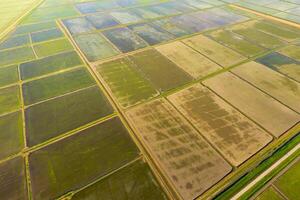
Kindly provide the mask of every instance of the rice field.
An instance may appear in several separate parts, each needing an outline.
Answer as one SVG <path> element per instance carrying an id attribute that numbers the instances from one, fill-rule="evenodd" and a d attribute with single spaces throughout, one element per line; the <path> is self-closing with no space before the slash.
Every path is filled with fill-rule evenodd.
<path id="1" fill-rule="evenodd" d="M 298 13 L 300 4 L 297 0 L 265 0 L 261 1 L 237 0 L 51 0 L 23 1 L 7 0 L 6 4 L 0 1 L 0 199 L 38 200 L 47 199 L 132 199 L 159 200 L 176 199 L 180 200 L 213 199 L 246 173 L 262 164 L 261 160 L 271 155 L 299 132 L 300 113 L 300 74 L 299 17 Z M 280 198 L 277 189 L 292 199 L 297 198 L 292 174 L 297 174 L 296 166 L 291 173 L 284 174 L 257 199 Z M 286 187 L 288 181 L 292 186 Z"/>

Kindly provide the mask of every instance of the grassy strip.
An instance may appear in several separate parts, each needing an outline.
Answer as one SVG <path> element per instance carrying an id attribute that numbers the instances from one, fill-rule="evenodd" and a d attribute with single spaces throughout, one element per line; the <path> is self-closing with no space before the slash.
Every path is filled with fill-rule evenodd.
<path id="1" fill-rule="evenodd" d="M 278 174 L 300 155 L 300 150 L 299 150 L 295 152 L 290 156 L 282 163 L 261 180 L 257 183 L 240 197 L 239 199 L 244 200 L 248 199 L 252 196 L 257 192 L 273 178 Z"/>
<path id="2" fill-rule="evenodd" d="M 258 166 L 251 171 L 246 174 L 239 179 L 214 198 L 214 199 L 218 200 L 225 199 L 229 199 L 238 192 L 256 177 L 268 168 L 274 163 L 278 160 L 294 147 L 299 143 L 300 143 L 300 133 L 298 133 L 292 138 L 287 142 L 279 148 L 272 154 L 267 158 L 261 162 Z"/>

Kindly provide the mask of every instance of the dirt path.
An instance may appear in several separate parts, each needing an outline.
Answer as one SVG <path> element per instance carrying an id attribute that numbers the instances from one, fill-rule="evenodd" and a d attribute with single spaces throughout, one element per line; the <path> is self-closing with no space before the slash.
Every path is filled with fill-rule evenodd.
<path id="1" fill-rule="evenodd" d="M 234 196 L 230 199 L 232 200 L 236 200 L 240 198 L 240 197 L 257 183 L 260 181 L 283 162 L 290 156 L 298 150 L 300 149 L 300 144 L 299 144 L 296 146 L 281 158 L 265 171 L 261 174 L 245 187 Z"/>

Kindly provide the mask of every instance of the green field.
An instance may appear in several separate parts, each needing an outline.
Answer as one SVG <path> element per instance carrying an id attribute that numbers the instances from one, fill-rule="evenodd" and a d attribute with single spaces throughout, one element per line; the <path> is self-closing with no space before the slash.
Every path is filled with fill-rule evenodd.
<path id="1" fill-rule="evenodd" d="M 21 79 L 25 80 L 33 78 L 62 70 L 71 68 L 77 66 L 82 65 L 83 63 L 78 55 L 75 51 L 73 51 L 69 52 L 63 53 L 32 61 L 23 63 L 20 65 L 20 69 Z"/>
<path id="2" fill-rule="evenodd" d="M 21 112 L 17 112 L 9 114 L 0 117 L 0 130 L 4 130 L 3 131 L 0 135 L 0 159 L 5 158 L 14 154 L 18 153 L 23 149 L 24 145 L 23 131 L 22 122 L 23 122 Z"/>
<path id="3" fill-rule="evenodd" d="M 55 198 L 69 191 L 77 189 L 118 168 L 137 157 L 139 152 L 126 130 L 118 118 L 114 118 L 85 130 L 64 140 L 55 143 L 30 154 L 29 159 L 33 197 L 36 199 Z"/>
<path id="4" fill-rule="evenodd" d="M 272 187 L 270 187 L 268 188 L 259 195 L 256 199 L 257 200 L 283 200 L 284 198 L 280 196 L 276 190 Z"/>
<path id="5" fill-rule="evenodd" d="M 15 83 L 19 81 L 18 67 L 15 65 L 12 66 L 0 68 L 0 87 Z"/>
<path id="6" fill-rule="evenodd" d="M 29 146 L 32 146 L 57 136 L 68 131 L 70 131 L 86 124 L 106 116 L 113 113 L 111 106 L 107 100 L 96 86 L 83 90 L 64 96 L 39 104 L 32 106 L 25 110 L 26 129 L 27 135 L 27 139 Z"/>
<path id="7" fill-rule="evenodd" d="M 142 74 L 154 85 L 157 90 L 162 91 L 166 91 L 184 84 L 192 80 L 192 77 L 187 74 L 172 62 L 159 53 L 158 51 L 154 50 L 148 50 L 129 56 L 129 59 L 133 62 L 136 69 Z"/>
<path id="8" fill-rule="evenodd" d="M 11 86 L 11 87 L 0 89 L 0 106 L 1 104 L 0 111 L 0 115 L 4 113 L 16 110 L 21 108 L 21 102 L 20 91 L 19 86 Z"/>
<path id="9" fill-rule="evenodd" d="M 38 57 L 44 57 L 56 54 L 62 52 L 64 52 L 69 51 L 73 49 L 73 47 L 67 39 L 59 39 L 57 40 L 51 41 L 33 45 L 33 47 Z"/>
<path id="10" fill-rule="evenodd" d="M 4 163 L 0 163 L 0 195 L 2 199 L 9 199 L 24 200 L 28 200 L 27 189 L 25 171 L 25 165 L 24 161 L 22 157 L 17 157 L 15 158 L 10 160 Z"/>
<path id="11" fill-rule="evenodd" d="M 96 199 L 100 197 L 107 199 L 123 199 L 125 196 L 129 199 L 133 199 L 154 200 L 152 199 L 161 200 L 168 199 L 163 192 L 159 186 L 147 164 L 139 160 L 128 166 L 105 178 L 82 190 L 75 194 L 72 198 L 72 200 L 81 200 Z M 126 182 L 123 181 L 126 180 Z"/>
<path id="12" fill-rule="evenodd" d="M 35 58 L 32 48 L 28 47 L 22 47 L 18 48 L 1 51 L 0 52 L 0 66 L 9 65 L 22 62 L 29 60 L 31 60 Z"/>
<path id="13" fill-rule="evenodd" d="M 133 65 L 128 58 L 123 58 L 125 59 L 120 59 L 111 61 L 97 66 L 96 70 L 102 77 L 108 85 L 110 89 L 119 102 L 123 107 L 128 107 L 135 104 L 140 103 L 140 102 L 151 98 L 157 95 L 158 93 L 148 81 L 133 67 Z"/>
<path id="14" fill-rule="evenodd" d="M 92 77 L 85 68 L 80 68 L 78 69 L 43 78 L 27 82 L 22 85 L 24 101 L 25 105 L 29 105 L 58 96 L 71 92 L 84 88 L 88 87 L 95 84 L 95 82 Z"/>

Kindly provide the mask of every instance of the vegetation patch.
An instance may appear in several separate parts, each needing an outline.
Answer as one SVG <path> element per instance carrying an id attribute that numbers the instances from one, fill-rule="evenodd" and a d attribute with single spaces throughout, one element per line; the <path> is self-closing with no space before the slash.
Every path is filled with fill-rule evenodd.
<path id="1" fill-rule="evenodd" d="M 46 100 L 53 97 L 61 95 L 80 89 L 96 84 L 89 72 L 85 68 L 81 68 L 77 69 L 44 78 L 39 79 L 24 83 L 22 86 L 23 92 L 24 101 L 25 105 L 28 105 L 36 103 L 40 101 Z"/>
<path id="2" fill-rule="evenodd" d="M 37 44 L 33 46 L 34 49 L 38 57 L 44 57 L 52 55 L 71 50 L 73 49 L 73 47 L 67 39 L 63 38 L 64 39 L 60 39 L 48 42 Z"/>
<path id="3" fill-rule="evenodd" d="M 117 169 L 127 163 L 133 160 L 139 156 L 139 152 L 128 133 L 126 129 L 118 118 L 114 118 L 94 126 L 65 139 L 38 150 L 29 155 L 30 170 L 33 196 L 36 199 L 42 199 L 49 198 L 54 199 L 70 191 L 78 189 L 94 181 L 112 171 Z M 57 187 L 57 183 L 59 183 L 59 187 Z"/>
<path id="4" fill-rule="evenodd" d="M 0 115 L 4 113 L 13 111 L 21 108 L 21 103 L 20 90 L 19 86 L 11 86 L 11 87 L 0 89 Z"/>
<path id="5" fill-rule="evenodd" d="M 155 50 L 148 50 L 129 56 L 130 60 L 134 63 L 135 68 L 142 74 L 155 86 L 157 90 L 166 91 L 184 84 L 192 80 L 192 77 L 187 74 L 181 69 L 172 62 Z"/>
<path id="6" fill-rule="evenodd" d="M 35 56 L 33 52 L 31 47 L 22 47 L 18 48 L 1 51 L 0 52 L 0 66 L 9 65 L 26 61 L 30 60 L 35 59 Z"/>
<path id="7" fill-rule="evenodd" d="M 81 65 L 83 65 L 83 62 L 75 51 L 70 51 L 72 52 L 68 52 L 55 55 L 36 60 L 20 64 L 20 68 L 21 78 L 23 80 L 25 80 L 33 78 L 51 73 L 70 68 Z"/>
<path id="8" fill-rule="evenodd" d="M 224 67 L 228 67 L 236 64 L 246 59 L 245 57 L 230 49 L 202 35 L 198 35 L 200 36 L 196 36 L 186 39 L 183 40 L 184 43 L 193 48 L 217 63 Z"/>
<path id="9" fill-rule="evenodd" d="M 0 87 L 15 83 L 19 81 L 18 69 L 17 65 L 14 65 L 12 66 L 0 68 Z"/>
<path id="10" fill-rule="evenodd" d="M 25 163 L 22 157 L 17 157 L 13 159 L 0 164 L 0 194 L 1 198 L 6 199 L 18 199 L 27 200 L 28 198 L 26 182 L 25 167 Z"/>
<path id="11" fill-rule="evenodd" d="M 21 151 L 22 150 L 24 146 L 23 133 L 23 125 L 22 116 L 21 112 L 16 112 L 0 117 L 0 130 L 2 130 L 0 136 L 0 159 L 2 159 L 17 153 Z"/>
<path id="12" fill-rule="evenodd" d="M 97 66 L 96 70 L 102 77 L 108 85 L 110 89 L 121 105 L 125 108 L 151 98 L 157 95 L 158 93 L 153 87 L 133 66 L 129 59 L 125 58 L 111 61 L 98 66 Z"/>
<path id="13" fill-rule="evenodd" d="M 113 113 L 113 110 L 110 104 L 106 98 L 101 92 L 97 86 L 95 86 L 90 88 L 83 90 L 64 96 L 42 103 L 32 106 L 26 109 L 25 113 L 27 140 L 29 147 L 40 143 L 64 133 L 72 130 Z"/>
<path id="14" fill-rule="evenodd" d="M 160 200 L 167 200 L 167 198 L 163 191 L 159 186 L 155 178 L 147 164 L 139 160 L 128 166 L 103 179 L 88 187 L 80 191 L 73 196 L 71 200 L 86 200 L 91 198 L 95 198 L 104 197 L 107 199 L 122 199 L 125 195 L 129 199 L 136 199 L 151 200 L 155 199 Z M 126 180 L 126 182 L 123 181 Z"/>

